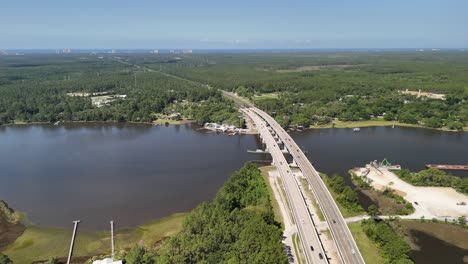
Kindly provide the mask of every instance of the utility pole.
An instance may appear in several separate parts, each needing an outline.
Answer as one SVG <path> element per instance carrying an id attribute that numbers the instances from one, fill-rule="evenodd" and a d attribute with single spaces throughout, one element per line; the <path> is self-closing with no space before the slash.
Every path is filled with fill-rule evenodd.
<path id="1" fill-rule="evenodd" d="M 79 220 L 75 220 L 77 221 L 73 221 L 74 225 L 73 235 L 72 236 L 71 243 L 70 247 L 69 252 L 67 263 L 68 264 L 70 264 L 71 259 L 73 251 L 75 236 L 76 238 L 76 233 L 78 225 L 78 223 L 81 221 Z"/>
<path id="2" fill-rule="evenodd" d="M 111 227 L 111 251 L 112 249 L 111 253 L 111 257 L 113 261 L 114 259 L 114 255 L 115 257 L 114 250 L 115 250 L 114 245 L 114 221 L 112 221 L 114 220 L 110 221 Z"/>

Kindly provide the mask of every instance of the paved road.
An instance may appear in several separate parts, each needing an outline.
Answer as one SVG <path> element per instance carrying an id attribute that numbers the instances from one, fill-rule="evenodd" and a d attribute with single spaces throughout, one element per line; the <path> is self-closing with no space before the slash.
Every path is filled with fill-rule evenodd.
<path id="1" fill-rule="evenodd" d="M 332 235 L 343 263 L 365 263 L 350 231 L 333 198 L 317 172 L 308 159 L 299 147 L 284 129 L 270 116 L 258 108 L 250 107 L 249 109 L 265 120 L 269 124 L 289 150 L 301 171 L 308 181 L 328 224 Z"/>
<path id="2" fill-rule="evenodd" d="M 328 259 L 325 256 L 321 242 L 313 222 L 311 216 L 295 178 L 283 153 L 277 144 L 276 141 L 267 127 L 265 121 L 252 111 L 247 109 L 243 109 L 244 112 L 251 117 L 267 147 L 272 156 L 274 165 L 276 166 L 280 174 L 287 197 L 303 248 L 307 263 L 328 263 Z M 322 256 L 322 258 L 319 257 L 319 252 Z"/>

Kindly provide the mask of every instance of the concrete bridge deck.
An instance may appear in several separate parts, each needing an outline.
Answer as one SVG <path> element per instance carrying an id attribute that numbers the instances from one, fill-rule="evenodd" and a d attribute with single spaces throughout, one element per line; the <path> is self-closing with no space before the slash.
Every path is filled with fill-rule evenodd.
<path id="1" fill-rule="evenodd" d="M 294 176 L 284 156 L 284 155 L 270 131 L 266 123 L 255 112 L 248 109 L 243 109 L 244 112 L 251 117 L 257 128 L 273 159 L 273 163 L 277 168 L 281 177 L 293 218 L 295 222 L 303 249 L 304 254 L 307 263 L 329 263 L 313 221 L 309 210 L 307 206 Z"/>
<path id="2" fill-rule="evenodd" d="M 246 110 L 252 117 L 252 112 L 262 119 L 263 126 L 269 125 L 272 129 L 267 131 L 277 135 L 289 152 L 307 180 L 324 215 L 330 229 L 330 232 L 337 247 L 340 256 L 343 263 L 349 263 L 356 264 L 365 262 L 344 219 L 335 202 L 320 176 L 308 159 L 299 147 L 284 129 L 270 116 L 258 108 L 251 107 Z M 289 175 L 284 176 L 289 178 Z"/>

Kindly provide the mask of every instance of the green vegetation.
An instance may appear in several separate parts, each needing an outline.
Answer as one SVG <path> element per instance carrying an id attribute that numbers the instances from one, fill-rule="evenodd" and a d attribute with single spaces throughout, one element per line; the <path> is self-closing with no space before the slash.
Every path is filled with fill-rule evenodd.
<path id="1" fill-rule="evenodd" d="M 404 207 L 400 207 L 395 213 L 399 215 L 408 215 L 412 213 L 414 213 L 415 209 L 411 203 L 407 201 L 401 196 L 395 193 L 395 191 L 391 189 L 387 188 L 382 192 L 383 196 L 384 196 L 393 200 L 398 204 L 404 205 Z"/>
<path id="2" fill-rule="evenodd" d="M 295 255 L 297 258 L 298 263 L 300 264 L 305 262 L 304 258 L 305 258 L 303 251 L 302 246 L 299 239 L 300 239 L 297 233 L 295 233 L 292 235 L 292 239 Z"/>
<path id="3" fill-rule="evenodd" d="M 124 260 L 125 258 L 125 263 L 132 264 L 151 264 L 155 263 L 155 256 L 144 247 L 140 246 L 136 245 L 138 246 L 135 246 L 125 255 Z"/>
<path id="4" fill-rule="evenodd" d="M 468 194 L 468 178 L 462 178 L 450 175 L 443 171 L 431 168 L 413 173 L 406 169 L 400 171 L 396 171 L 395 174 L 403 180 L 413 185 L 420 186 L 432 186 L 451 187 L 461 193 Z"/>
<path id="5" fill-rule="evenodd" d="M 166 240 L 161 247 L 159 259 L 162 263 L 194 263 L 198 262 L 211 263 L 288 263 L 282 247 L 281 236 L 282 232 L 279 223 L 275 222 L 273 210 L 270 204 L 270 199 L 267 187 L 259 171 L 254 164 L 248 163 L 238 171 L 234 173 L 221 189 L 212 203 L 202 203 L 190 213 L 185 222 L 183 230 L 177 235 Z"/>
<path id="6" fill-rule="evenodd" d="M 364 212 L 364 210 L 358 202 L 358 195 L 357 191 L 353 189 L 349 186 L 345 186 L 344 179 L 343 177 L 337 174 L 332 175 L 332 177 L 329 177 L 324 174 L 320 174 L 324 180 L 326 184 L 331 190 L 332 195 L 337 202 L 344 217 L 348 217 L 358 215 Z"/>
<path id="7" fill-rule="evenodd" d="M 318 217 L 320 221 L 325 221 L 325 219 L 322 211 L 319 206 L 315 197 L 310 189 L 309 184 L 306 179 L 301 177 L 300 180 L 301 184 L 303 185 L 303 189 L 305 190 L 306 195 L 309 200 L 313 202 L 313 205 L 316 210 L 317 214 Z"/>
<path id="8" fill-rule="evenodd" d="M 53 228 L 48 228 L 33 226 L 29 226 L 20 237 L 5 249 L 3 253 L 7 254 L 16 263 L 30 263 L 36 260 L 44 260 L 54 256 L 64 257 L 68 254 L 68 250 L 71 234 L 71 230 L 67 229 Z M 117 251 L 128 249 L 138 243 L 142 243 L 148 247 L 152 247 L 159 243 L 164 239 L 177 233 L 182 229 L 182 224 L 187 214 L 175 214 L 170 216 L 142 225 L 134 229 L 129 229 L 117 230 L 115 235 L 116 247 Z M 110 237 L 108 232 L 94 232 L 82 230 L 77 235 L 74 251 L 76 256 L 88 256 L 99 255 L 109 251 L 109 241 Z"/>
<path id="9" fill-rule="evenodd" d="M 23 218 L 23 215 L 20 213 L 13 210 L 7 205 L 5 201 L 1 200 L 0 201 L 0 215 L 5 218 L 6 221 L 12 224 L 16 224 L 20 222 Z"/>
<path id="10" fill-rule="evenodd" d="M 335 127 L 369 125 L 408 125 L 450 130 L 462 130 L 468 127 L 468 78 L 465 71 L 468 64 L 468 55 L 464 52 L 449 51 L 445 52 L 350 52 L 330 53 L 324 52 L 228 54 L 181 54 L 179 60 L 169 54 L 119 54 L 119 58 L 109 55 L 101 56 L 86 54 L 52 54 L 13 56 L 1 56 L 0 61 L 0 123 L 27 122 L 84 121 L 119 121 L 152 122 L 157 113 L 166 114 L 179 113 L 186 118 L 193 118 L 200 123 L 211 122 L 237 124 L 236 112 L 232 110 L 232 103 L 224 100 L 217 89 L 232 91 L 254 101 L 256 105 L 275 116 L 284 127 L 293 126 Z M 109 106 L 99 107 L 93 106 L 89 97 L 67 96 L 67 92 L 102 92 L 127 95 L 126 99 L 118 99 Z M 446 101 L 398 93 L 406 89 L 417 91 L 444 93 Z"/>
<path id="11" fill-rule="evenodd" d="M 381 255 L 380 251 L 375 242 L 371 241 L 367 236 L 363 230 L 363 226 L 358 222 L 348 224 L 350 230 L 364 259 L 366 263 L 384 263 L 384 259 Z"/>
<path id="12" fill-rule="evenodd" d="M 0 254 L 0 264 L 11 264 L 13 263 L 9 257 L 8 256 L 1 253 Z"/>
<path id="13" fill-rule="evenodd" d="M 379 208 L 378 208 L 373 205 L 368 209 L 368 213 L 371 215 L 378 213 L 378 214 L 389 215 L 408 215 L 416 211 L 412 204 L 396 193 L 394 190 L 387 188 L 383 191 L 378 190 L 372 187 L 367 181 L 365 176 L 360 177 L 351 171 L 350 172 L 353 182 L 362 193 L 368 196 L 371 200 L 377 204 Z"/>
<path id="14" fill-rule="evenodd" d="M 373 241 L 377 246 L 380 250 L 381 254 L 384 259 L 384 263 L 396 263 L 400 264 L 407 263 L 413 263 L 410 259 L 408 255 L 411 249 L 409 245 L 406 242 L 403 237 L 393 231 L 392 228 L 383 221 L 377 221 L 373 219 L 369 219 L 367 220 L 363 220 L 361 224 L 363 230 L 369 239 Z"/>
<path id="15" fill-rule="evenodd" d="M 440 129 L 461 130 L 468 125 L 468 78 L 465 71 L 468 64 L 468 56 L 467 52 L 448 51 L 446 52 L 348 52 L 333 53 L 329 52 L 226 54 L 196 54 L 183 56 L 180 63 L 167 65 L 154 61 L 145 60 L 147 66 L 156 69 L 163 67 L 163 71 L 229 91 L 234 91 L 247 98 L 252 98 L 257 106 L 270 113 L 275 114 L 278 121 L 285 127 L 290 125 L 295 126 L 326 125 L 336 118 L 340 121 L 350 121 L 383 120 L 398 124 L 416 125 Z M 446 101 L 402 94 L 398 92 L 406 90 L 440 93 L 446 94 Z M 261 96 L 264 94 L 273 94 L 276 96 Z"/>
<path id="16" fill-rule="evenodd" d="M 270 197 L 271 202 L 271 206 L 272 206 L 275 218 L 275 221 L 279 223 L 284 223 L 279 205 L 274 194 L 272 187 L 269 182 L 269 174 L 268 174 L 270 170 L 277 169 L 273 166 L 264 166 L 259 168 L 261 172 L 261 174 L 265 182 L 268 189 L 268 193 Z"/>
<path id="17" fill-rule="evenodd" d="M 220 92 L 215 89 L 199 84 L 171 77 L 155 72 L 150 72 L 143 68 L 122 63 L 110 57 L 99 58 L 95 55 L 81 54 L 65 55 L 43 54 L 41 55 L 7 56 L 0 57 L 0 125 L 18 122 L 92 121 L 137 122 L 151 122 L 157 119 L 157 114 L 167 115 L 180 113 L 182 117 L 193 118 L 200 123 L 207 122 L 213 122 L 235 124 L 239 123 L 237 110 L 230 101 L 223 98 Z M 98 95 L 126 95 L 126 98 L 118 98 L 109 105 L 99 107 L 92 104 L 92 95 L 72 96 L 66 93 L 101 93 Z"/>

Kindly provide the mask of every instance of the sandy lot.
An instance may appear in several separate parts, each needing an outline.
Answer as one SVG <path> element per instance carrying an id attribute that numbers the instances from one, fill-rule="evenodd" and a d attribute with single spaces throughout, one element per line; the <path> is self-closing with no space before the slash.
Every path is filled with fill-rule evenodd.
<path id="1" fill-rule="evenodd" d="M 371 166 L 370 171 L 367 177 L 370 180 L 373 187 L 380 190 L 387 188 L 387 187 L 393 189 L 399 194 L 404 197 L 407 201 L 411 202 L 416 209 L 415 213 L 403 218 L 419 218 L 423 216 L 427 219 L 435 218 L 440 219 L 449 218 L 447 219 L 457 218 L 460 216 L 468 216 L 468 205 L 457 205 L 457 203 L 463 202 L 468 203 L 468 196 L 461 193 L 457 192 L 452 188 L 446 187 L 424 187 L 414 186 L 402 180 L 392 172 L 384 168 L 379 168 L 380 172 Z M 358 176 L 362 176 L 367 168 L 360 168 L 355 170 L 355 172 Z M 416 201 L 418 205 L 415 204 Z"/>

